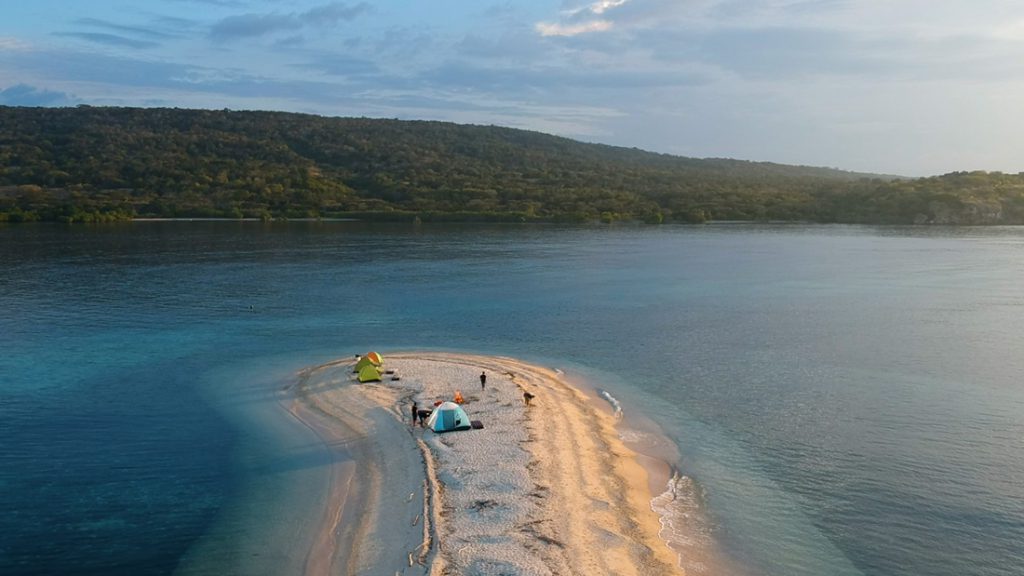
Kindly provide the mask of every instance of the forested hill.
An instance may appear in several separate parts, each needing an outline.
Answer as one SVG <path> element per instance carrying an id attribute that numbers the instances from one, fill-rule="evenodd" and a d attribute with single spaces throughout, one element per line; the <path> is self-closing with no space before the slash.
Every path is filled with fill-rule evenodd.
<path id="1" fill-rule="evenodd" d="M 575 141 L 525 130 L 435 122 L 323 117 L 288 113 L 82 107 L 74 108 L 0 108 L 0 220 L 102 221 L 140 217 L 354 217 L 374 219 L 405 219 L 611 221 L 800 220 L 830 222 L 1024 223 L 1024 178 L 1018 175 L 959 173 L 921 180 L 900 180 L 828 169 L 722 159 L 692 159 Z"/>

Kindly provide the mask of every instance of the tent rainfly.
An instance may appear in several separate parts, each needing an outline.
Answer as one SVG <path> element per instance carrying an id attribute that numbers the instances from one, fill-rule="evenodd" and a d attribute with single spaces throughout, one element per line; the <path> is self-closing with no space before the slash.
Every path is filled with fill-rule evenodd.
<path id="1" fill-rule="evenodd" d="M 358 381 L 362 383 L 376 381 L 381 381 L 381 374 L 373 365 L 368 365 L 363 367 L 359 370 L 358 377 Z"/>
<path id="2" fill-rule="evenodd" d="M 367 366 L 375 366 L 373 362 L 367 357 L 369 356 L 364 356 L 357 361 L 354 367 L 353 371 L 357 373 L 361 371 L 361 369 Z"/>
<path id="3" fill-rule="evenodd" d="M 383 356 L 376 352 L 372 351 L 368 353 L 365 356 L 373 365 L 378 366 L 382 365 L 383 361 Z"/>
<path id="4" fill-rule="evenodd" d="M 444 402 L 434 409 L 427 421 L 427 426 L 433 431 L 437 433 L 461 430 L 466 430 L 471 428 L 471 421 L 462 407 L 452 402 Z"/>

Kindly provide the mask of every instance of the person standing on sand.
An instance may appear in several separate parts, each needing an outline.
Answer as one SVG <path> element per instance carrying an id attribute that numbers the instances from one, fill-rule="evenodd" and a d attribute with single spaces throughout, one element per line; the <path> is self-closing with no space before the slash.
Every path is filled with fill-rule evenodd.
<path id="1" fill-rule="evenodd" d="M 481 372 L 480 376 L 479 377 L 482 391 L 483 389 L 484 391 L 486 384 L 486 376 L 485 372 Z"/>
<path id="2" fill-rule="evenodd" d="M 412 425 L 415 426 L 417 421 L 418 415 L 418 405 L 416 401 L 414 401 L 411 408 L 412 420 Z"/>

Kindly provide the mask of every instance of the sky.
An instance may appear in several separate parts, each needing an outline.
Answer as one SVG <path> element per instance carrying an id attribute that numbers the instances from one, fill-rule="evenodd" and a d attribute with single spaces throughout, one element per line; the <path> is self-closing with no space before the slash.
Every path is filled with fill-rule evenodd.
<path id="1" fill-rule="evenodd" d="M 911 176 L 935 175 L 959 170 L 1024 171 L 1024 41 L 1024 4 L 1018 0 L 670 0 L 524 1 L 135 0 L 0 0 L 0 104 L 34 106 L 102 105 L 288 111 L 326 115 L 439 120 L 530 129 L 576 139 L 692 157 L 723 157 Z"/>

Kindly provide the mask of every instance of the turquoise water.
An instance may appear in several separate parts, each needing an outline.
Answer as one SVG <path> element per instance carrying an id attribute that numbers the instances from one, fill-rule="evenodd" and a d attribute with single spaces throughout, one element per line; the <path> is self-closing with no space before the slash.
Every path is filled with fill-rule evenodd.
<path id="1" fill-rule="evenodd" d="M 701 506 L 716 542 L 751 574 L 995 575 L 1024 573 L 1024 300 L 1024 230 L 723 225 L 691 227 L 404 226 L 333 222 L 276 224 L 196 222 L 85 227 L 0 226 L 0 574 L 218 572 L 254 561 L 269 573 L 290 571 L 295 561 L 286 551 L 323 493 L 321 470 L 335 457 L 283 416 L 274 393 L 302 366 L 371 349 L 441 348 L 518 356 L 583 375 L 621 400 L 626 412 L 648 415 L 679 445 L 679 470 L 693 481 L 693 504 Z"/>

